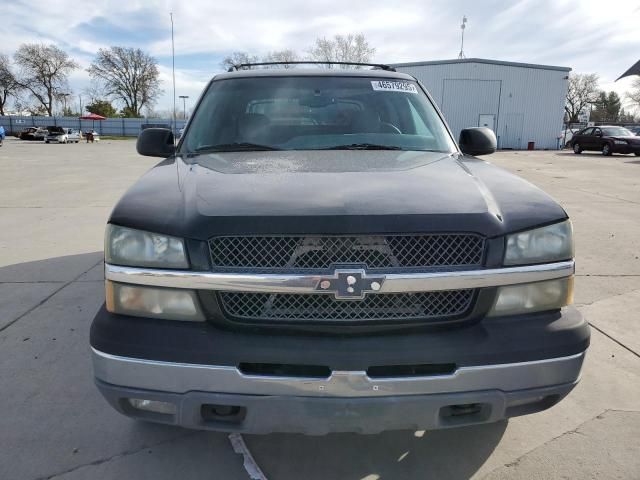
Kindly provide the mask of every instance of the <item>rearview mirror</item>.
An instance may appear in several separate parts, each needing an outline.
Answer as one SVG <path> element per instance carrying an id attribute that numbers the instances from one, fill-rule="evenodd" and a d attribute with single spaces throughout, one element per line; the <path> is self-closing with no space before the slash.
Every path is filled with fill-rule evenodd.
<path id="1" fill-rule="evenodd" d="M 142 131 L 138 137 L 136 146 L 137 152 L 141 155 L 147 156 L 167 158 L 175 153 L 174 136 L 171 130 L 163 128 L 149 128 Z"/>
<path id="2" fill-rule="evenodd" d="M 459 145 L 462 152 L 469 155 L 485 155 L 494 153 L 497 148 L 497 142 L 495 134 L 492 130 L 486 127 L 476 127 L 472 128 L 463 129 L 460 134 L 459 141 Z"/>

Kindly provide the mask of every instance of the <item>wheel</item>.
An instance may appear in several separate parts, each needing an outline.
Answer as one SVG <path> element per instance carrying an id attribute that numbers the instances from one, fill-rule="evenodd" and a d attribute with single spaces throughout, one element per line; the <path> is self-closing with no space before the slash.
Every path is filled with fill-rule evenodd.
<path id="1" fill-rule="evenodd" d="M 640 156 L 640 152 L 635 152 L 634 155 L 636 156 Z"/>
<path id="2" fill-rule="evenodd" d="M 582 149 L 579 143 L 577 143 L 577 142 L 573 144 L 573 152 L 576 154 L 580 154 L 582 153 Z"/>
<path id="3" fill-rule="evenodd" d="M 47 141 L 44 142 L 47 144 L 51 143 L 47 140 Z"/>
<path id="4" fill-rule="evenodd" d="M 605 143 L 602 148 L 602 154 L 605 156 L 610 156 L 612 155 L 612 151 L 611 146 L 609 143 Z"/>

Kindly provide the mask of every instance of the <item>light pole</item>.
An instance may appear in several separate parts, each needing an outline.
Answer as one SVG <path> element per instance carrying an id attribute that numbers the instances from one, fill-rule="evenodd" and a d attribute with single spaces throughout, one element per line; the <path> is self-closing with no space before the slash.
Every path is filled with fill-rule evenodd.
<path id="1" fill-rule="evenodd" d="M 183 119 L 186 120 L 186 99 L 187 99 L 190 97 L 185 95 L 180 95 L 179 98 L 183 99 Z"/>

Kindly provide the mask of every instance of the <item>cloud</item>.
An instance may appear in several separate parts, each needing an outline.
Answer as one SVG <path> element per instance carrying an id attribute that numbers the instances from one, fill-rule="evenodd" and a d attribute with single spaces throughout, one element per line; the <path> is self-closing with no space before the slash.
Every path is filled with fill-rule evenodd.
<path id="1" fill-rule="evenodd" d="M 169 11 L 174 12 L 177 92 L 195 99 L 211 76 L 220 70 L 220 60 L 232 51 L 245 50 L 262 56 L 271 50 L 293 48 L 304 54 L 316 38 L 341 33 L 362 32 L 376 49 L 375 62 L 396 62 L 455 58 L 460 48 L 460 25 L 462 13 L 469 17 L 464 39 L 466 56 L 566 66 L 577 72 L 600 74 L 602 87 L 623 93 L 628 87 L 629 81 L 614 83 L 615 78 L 639 58 L 635 46 L 640 45 L 640 31 L 637 27 L 640 11 L 637 0 L 619 0 L 613 8 L 602 8 L 601 2 L 594 0 L 521 0 L 506 4 L 501 0 L 457 0 L 407 0 L 395 3 L 364 0 L 328 0 L 308 2 L 289 0 L 226 2 L 164 0 L 93 1 L 89 7 L 72 1 L 48 0 L 45 14 L 33 15 L 33 2 L 14 0 L 3 5 L 3 33 L 0 51 L 11 53 L 23 42 L 54 43 L 68 51 L 86 68 L 97 49 L 115 45 L 140 47 L 158 58 L 165 92 L 157 109 L 166 109 L 171 107 L 171 43 Z M 71 86 L 78 92 L 90 82 L 84 69 L 72 75 Z"/>

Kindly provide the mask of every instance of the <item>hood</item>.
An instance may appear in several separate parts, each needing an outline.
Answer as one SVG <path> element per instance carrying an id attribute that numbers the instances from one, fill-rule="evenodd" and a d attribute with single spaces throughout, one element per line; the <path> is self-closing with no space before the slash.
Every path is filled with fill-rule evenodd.
<path id="1" fill-rule="evenodd" d="M 276 151 L 209 154 L 171 158 L 162 162 L 148 172 L 125 194 L 112 213 L 111 222 L 140 229 L 203 240 L 215 235 L 236 234 L 320 233 L 333 234 L 425 232 L 474 232 L 491 237 L 566 218 L 564 210 L 541 190 L 520 178 L 479 159 L 460 155 L 431 152 L 377 151 Z"/>

